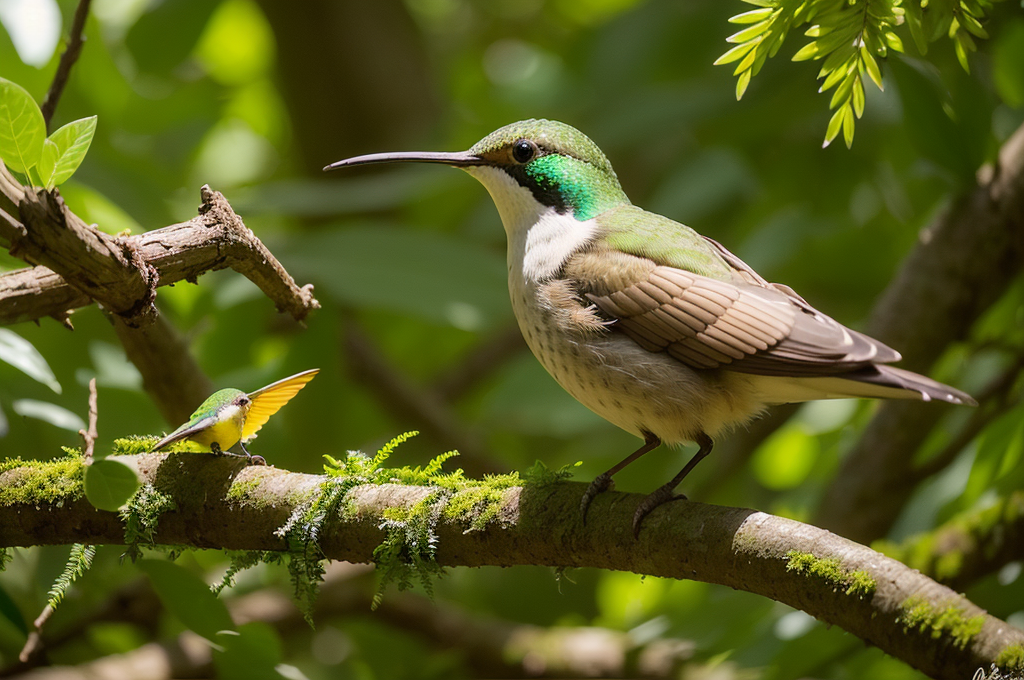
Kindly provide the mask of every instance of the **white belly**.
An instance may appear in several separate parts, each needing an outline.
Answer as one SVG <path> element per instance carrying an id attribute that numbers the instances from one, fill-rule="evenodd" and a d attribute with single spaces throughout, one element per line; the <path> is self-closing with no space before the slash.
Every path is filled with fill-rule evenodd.
<path id="1" fill-rule="evenodd" d="M 588 408 L 615 425 L 639 437 L 651 432 L 667 443 L 691 441 L 701 432 L 713 437 L 728 427 L 744 423 L 765 408 L 747 375 L 723 371 L 695 371 L 664 354 L 645 351 L 624 335 L 613 330 L 602 333 L 571 334 L 557 325 L 552 316 L 537 301 L 537 286 L 517 275 L 517 267 L 511 267 L 509 282 L 513 309 L 528 345 L 544 367 L 564 389 Z"/>

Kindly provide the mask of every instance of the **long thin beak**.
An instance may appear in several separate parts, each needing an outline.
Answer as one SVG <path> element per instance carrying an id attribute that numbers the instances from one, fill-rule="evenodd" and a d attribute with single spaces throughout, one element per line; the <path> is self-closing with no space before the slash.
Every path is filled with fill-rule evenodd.
<path id="1" fill-rule="evenodd" d="M 485 160 L 479 156 L 466 152 L 443 153 L 439 152 L 395 152 L 364 155 L 342 160 L 331 164 L 325 167 L 323 171 L 328 171 L 351 166 L 386 163 L 411 162 L 436 163 L 459 167 L 465 167 L 484 164 Z"/>

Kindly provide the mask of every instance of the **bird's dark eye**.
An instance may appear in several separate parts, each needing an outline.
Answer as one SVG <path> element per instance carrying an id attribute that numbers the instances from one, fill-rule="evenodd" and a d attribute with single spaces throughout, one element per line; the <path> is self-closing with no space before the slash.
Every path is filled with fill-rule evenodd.
<path id="1" fill-rule="evenodd" d="M 534 142 L 524 139 L 520 139 L 513 144 L 512 151 L 513 159 L 519 163 L 527 163 L 536 156 L 538 149 Z"/>

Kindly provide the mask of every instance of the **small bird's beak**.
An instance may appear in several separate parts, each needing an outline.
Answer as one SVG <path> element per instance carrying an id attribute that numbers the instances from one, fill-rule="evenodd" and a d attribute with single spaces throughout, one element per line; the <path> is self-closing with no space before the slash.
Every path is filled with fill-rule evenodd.
<path id="1" fill-rule="evenodd" d="M 358 156 L 336 162 L 325 167 L 324 171 L 360 165 L 409 162 L 435 163 L 458 167 L 466 167 L 480 165 L 486 162 L 482 157 L 468 152 L 455 152 L 451 153 L 435 152 L 396 152 L 392 153 L 381 153 Z"/>

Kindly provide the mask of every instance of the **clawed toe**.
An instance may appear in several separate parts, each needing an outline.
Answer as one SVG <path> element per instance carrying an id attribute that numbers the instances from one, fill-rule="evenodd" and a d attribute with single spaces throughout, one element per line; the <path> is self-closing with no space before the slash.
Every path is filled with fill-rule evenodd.
<path id="1" fill-rule="evenodd" d="M 582 522 L 586 526 L 587 513 L 592 500 L 599 494 L 603 492 L 614 488 L 614 482 L 609 473 L 605 473 L 595 478 L 587 488 L 581 500 L 580 511 Z"/>
<path id="2" fill-rule="evenodd" d="M 632 525 L 634 538 L 638 538 L 643 520 L 653 509 L 665 503 L 677 500 L 688 500 L 684 494 L 675 494 L 672 486 L 665 485 L 659 488 L 642 499 L 635 512 Z"/>

